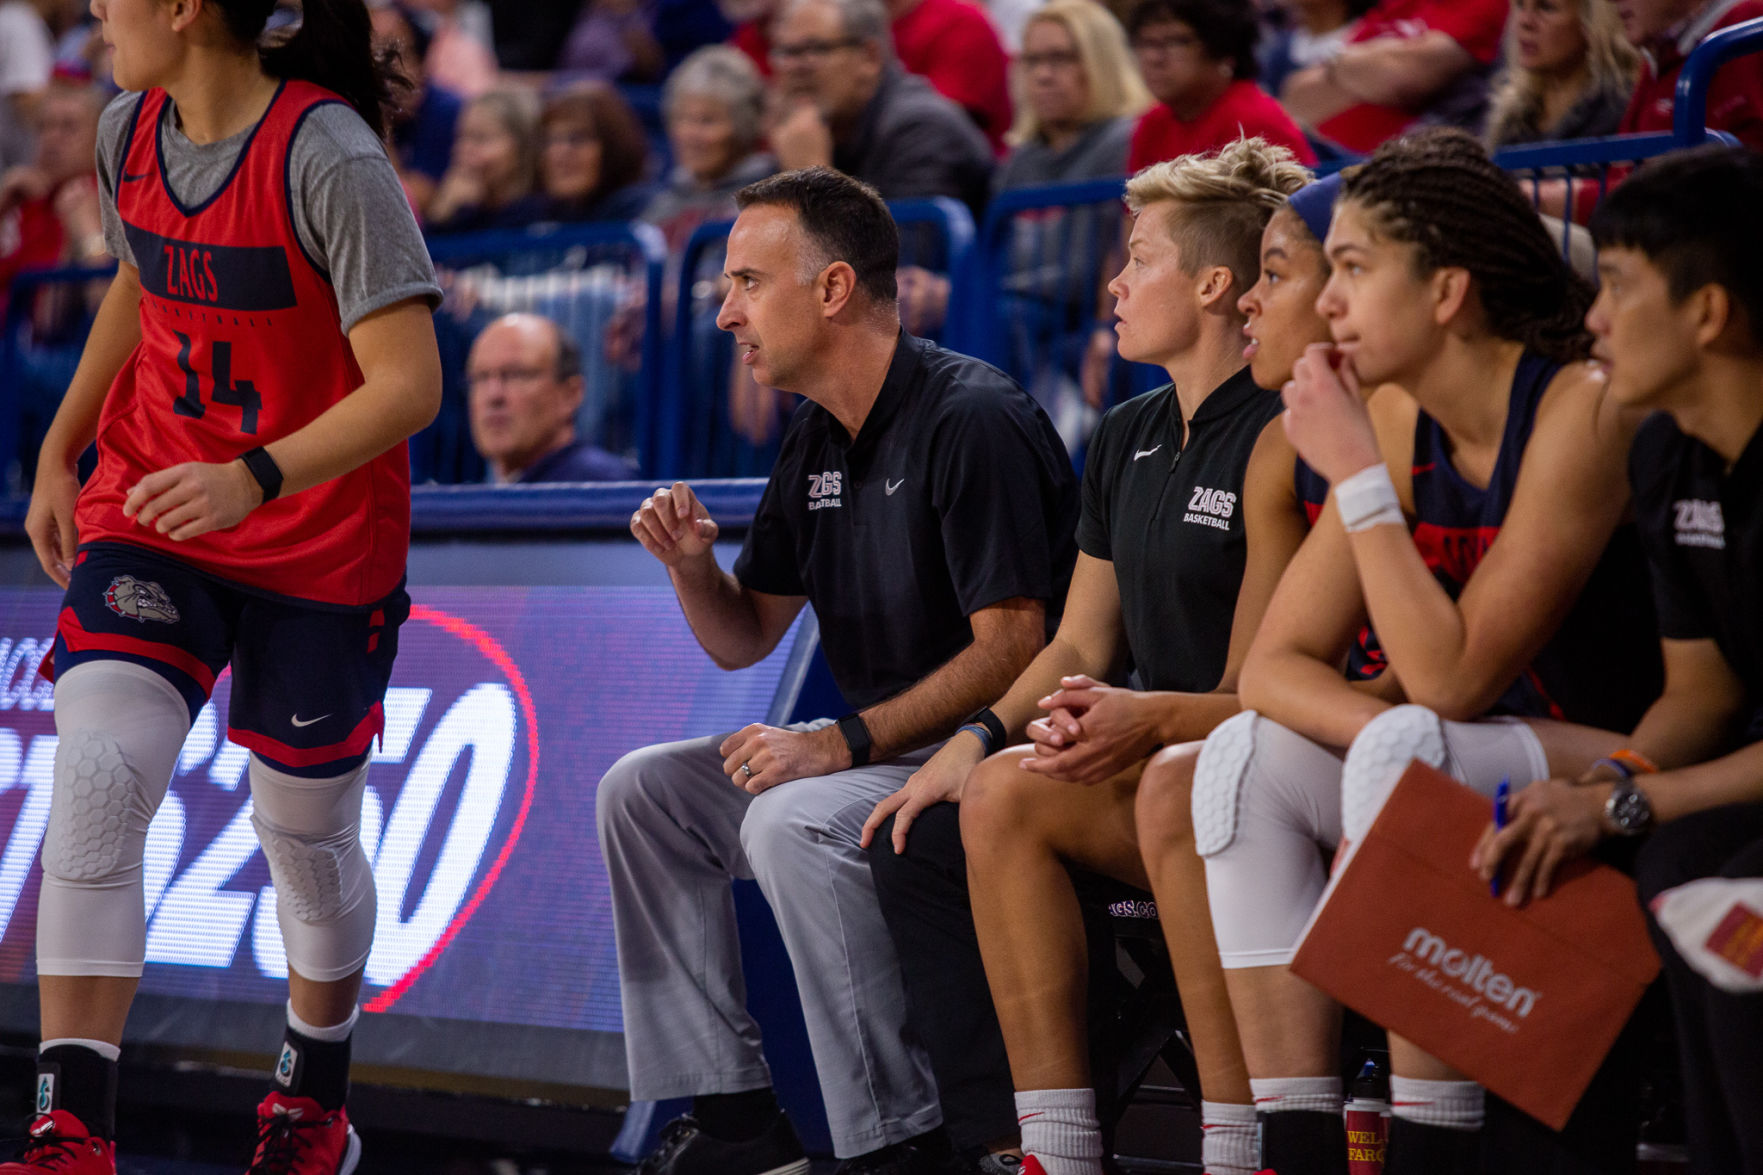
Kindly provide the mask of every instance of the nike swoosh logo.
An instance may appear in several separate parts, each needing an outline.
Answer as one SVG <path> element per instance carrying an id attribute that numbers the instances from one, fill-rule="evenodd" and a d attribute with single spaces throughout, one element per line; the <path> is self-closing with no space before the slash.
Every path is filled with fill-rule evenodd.
<path id="1" fill-rule="evenodd" d="M 1153 454 L 1160 450 L 1163 446 L 1160 444 L 1149 449 L 1136 451 L 1134 458 L 1135 461 Z"/>
<path id="2" fill-rule="evenodd" d="M 904 485 L 904 479 L 901 479 L 897 482 L 887 482 L 885 478 L 885 491 L 888 496 L 892 496 L 900 487 Z"/>
<path id="3" fill-rule="evenodd" d="M 124 172 L 122 178 L 122 182 L 133 182 L 145 179 L 151 173 L 143 173 L 131 174 Z"/>
<path id="4" fill-rule="evenodd" d="M 291 717 L 291 724 L 297 728 L 303 728 L 309 726 L 325 719 L 331 716 L 329 713 L 309 720 L 302 720 L 296 715 Z"/>

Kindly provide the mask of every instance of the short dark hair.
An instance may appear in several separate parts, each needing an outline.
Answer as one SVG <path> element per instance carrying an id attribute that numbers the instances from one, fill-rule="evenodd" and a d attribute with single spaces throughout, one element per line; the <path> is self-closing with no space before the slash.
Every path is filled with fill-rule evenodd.
<path id="1" fill-rule="evenodd" d="M 1255 52 L 1261 32 L 1254 5 L 1243 0 L 1141 0 L 1129 13 L 1127 32 L 1135 41 L 1146 25 L 1160 21 L 1181 21 L 1193 30 L 1208 57 L 1216 61 L 1230 60 L 1233 64 L 1233 77 L 1238 80 L 1253 78 L 1259 73 Z"/>
<path id="2" fill-rule="evenodd" d="M 1758 220 L 1763 204 L 1763 157 L 1743 147 L 1709 146 L 1663 156 L 1642 166 L 1604 199 L 1589 223 L 1593 239 L 1600 248 L 1618 247 L 1638 251 L 1665 276 L 1669 297 L 1677 303 L 1707 285 L 1721 285 L 1742 312 L 1753 343 L 1763 344 L 1763 229 Z"/>
<path id="3" fill-rule="evenodd" d="M 755 206 L 783 206 L 794 210 L 807 236 L 824 257 L 820 267 L 842 260 L 854 269 L 858 286 L 873 300 L 891 304 L 897 300 L 896 272 L 899 254 L 899 231 L 884 201 L 873 187 L 831 168 L 819 166 L 777 174 L 737 191 L 735 201 L 740 211 Z"/>

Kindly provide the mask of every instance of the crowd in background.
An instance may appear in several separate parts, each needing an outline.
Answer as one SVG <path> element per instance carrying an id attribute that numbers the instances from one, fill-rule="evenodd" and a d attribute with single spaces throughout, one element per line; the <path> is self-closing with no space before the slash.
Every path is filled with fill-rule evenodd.
<path id="1" fill-rule="evenodd" d="M 397 108 L 388 144 L 412 205 L 430 236 L 557 223 L 640 220 L 657 226 L 675 254 L 698 223 L 732 216 L 736 190 L 775 171 L 826 163 L 873 184 L 884 197 L 953 196 L 978 214 L 1000 189 L 1125 175 L 1164 159 L 1215 149 L 1245 133 L 1290 147 L 1303 162 L 1358 156 L 1411 127 L 1445 123 L 1476 131 L 1492 147 L 1669 128 L 1675 76 L 1694 44 L 1717 28 L 1763 14 L 1763 0 L 1536 0 L 882 0 L 399 0 L 370 4 L 375 35 L 412 81 Z M 106 49 L 83 0 L 0 0 L 0 312 L 11 276 L 22 268 L 103 260 L 92 164 L 96 121 L 109 87 Z M 1722 69 L 1709 100 L 1709 123 L 1763 149 L 1763 56 Z M 903 314 L 910 330 L 941 320 L 948 285 L 902 274 Z M 737 429 L 754 438 L 775 425 L 769 404 L 753 410 L 751 389 L 730 388 Z"/>

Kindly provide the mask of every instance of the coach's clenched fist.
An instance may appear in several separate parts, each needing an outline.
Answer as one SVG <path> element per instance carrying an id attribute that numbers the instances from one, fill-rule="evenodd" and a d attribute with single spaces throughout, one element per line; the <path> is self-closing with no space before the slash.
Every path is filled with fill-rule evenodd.
<path id="1" fill-rule="evenodd" d="M 686 560 L 697 558 L 709 552 L 719 533 L 719 528 L 690 487 L 681 481 L 668 488 L 657 489 L 631 517 L 630 530 L 647 550 L 669 567 L 677 566 Z"/>

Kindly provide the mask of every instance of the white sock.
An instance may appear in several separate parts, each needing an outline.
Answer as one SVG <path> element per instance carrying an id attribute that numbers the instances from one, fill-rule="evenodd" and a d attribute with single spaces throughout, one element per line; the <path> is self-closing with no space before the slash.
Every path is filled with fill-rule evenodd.
<path id="1" fill-rule="evenodd" d="M 1018 1091 L 1015 1096 L 1024 1152 L 1037 1158 L 1048 1175 L 1101 1175 L 1102 1139 L 1095 1108 L 1094 1089 L 1072 1089 Z"/>
<path id="2" fill-rule="evenodd" d="M 349 1038 L 359 1018 L 359 1006 L 353 1009 L 349 1017 L 339 1025 L 323 1027 L 309 1025 L 296 1014 L 290 1001 L 287 1007 L 287 1016 L 288 1026 L 296 1032 L 310 1040 L 334 1043 L 341 1042 Z"/>
<path id="3" fill-rule="evenodd" d="M 1256 1109 L 1254 1105 L 1201 1101 L 1203 1138 L 1202 1164 L 1206 1175 L 1251 1175 L 1260 1169 Z"/>
<path id="4" fill-rule="evenodd" d="M 1392 1115 L 1417 1123 L 1468 1132 L 1481 1129 L 1483 1125 L 1485 1090 L 1476 1082 L 1425 1080 L 1392 1075 L 1390 1082 Z"/>
<path id="5" fill-rule="evenodd" d="M 1259 1113 L 1294 1111 L 1308 1111 L 1340 1114 L 1343 1106 L 1343 1081 L 1338 1077 L 1299 1077 L 1289 1078 L 1251 1079 L 1251 1088 L 1255 1101 L 1255 1110 Z"/>
<path id="6" fill-rule="evenodd" d="M 120 1056 L 120 1048 L 107 1042 L 93 1039 L 75 1038 L 58 1038 L 42 1041 L 39 1047 L 39 1054 L 53 1047 L 71 1046 L 84 1048 L 94 1052 L 110 1062 L 117 1062 Z"/>

